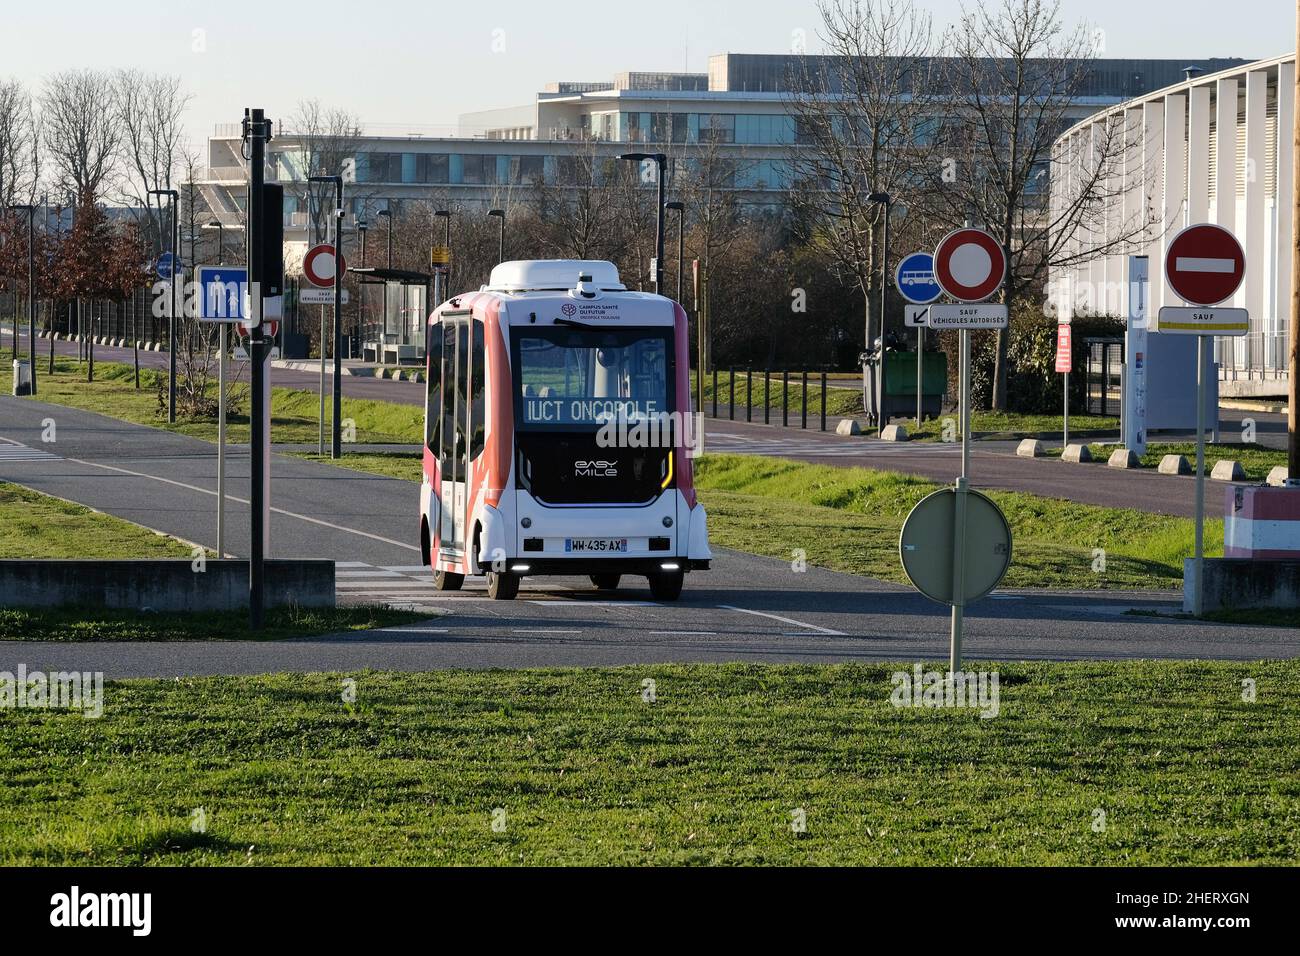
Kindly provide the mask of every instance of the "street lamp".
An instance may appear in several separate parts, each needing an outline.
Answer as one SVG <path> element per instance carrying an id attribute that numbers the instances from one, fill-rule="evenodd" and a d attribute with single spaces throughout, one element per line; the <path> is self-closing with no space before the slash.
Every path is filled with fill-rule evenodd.
<path id="1" fill-rule="evenodd" d="M 168 406 L 168 423 L 176 423 L 176 369 L 177 365 L 176 328 L 177 294 L 176 277 L 180 267 L 179 252 L 179 221 L 177 211 L 179 195 L 176 189 L 151 189 L 149 195 L 165 196 L 169 198 L 172 217 L 172 239 L 171 243 L 172 261 L 170 280 L 170 303 L 168 311 L 168 341 L 169 363 Z"/>
<path id="2" fill-rule="evenodd" d="M 204 224 L 202 228 L 207 229 L 216 229 L 218 232 L 218 245 L 215 265 L 221 265 L 221 261 L 224 254 L 224 224 L 218 219 L 215 218 Z"/>
<path id="3" fill-rule="evenodd" d="M 505 210 L 499 209 L 490 209 L 487 216 L 499 218 L 499 238 L 498 263 L 505 262 L 504 250 Z"/>
<path id="4" fill-rule="evenodd" d="M 28 301 L 30 394 L 36 395 L 35 328 L 34 267 L 34 256 L 33 247 L 35 205 L 30 204 L 9 206 L 11 211 L 25 210 L 28 214 Z M 16 313 L 15 315 L 14 340 L 14 353 L 16 356 L 19 334 Z"/>
<path id="5" fill-rule="evenodd" d="M 376 215 L 385 219 L 387 223 L 388 255 L 387 265 L 390 270 L 393 264 L 393 248 L 392 215 L 390 208 L 379 209 Z M 383 286 L 383 330 L 385 337 L 389 330 L 389 313 L 387 301 L 388 285 L 388 280 L 386 279 Z M 377 346 L 376 351 L 376 360 L 379 361 L 381 353 Z"/>
<path id="6" fill-rule="evenodd" d="M 662 153 L 625 153 L 618 156 L 620 160 L 639 163 L 650 161 L 655 162 L 657 169 L 656 251 L 654 283 L 656 293 L 662 294 L 664 239 L 664 226 L 665 176 L 667 157 Z"/>
<path id="7" fill-rule="evenodd" d="M 678 241 L 676 275 L 677 279 L 676 300 L 680 305 L 683 297 L 683 269 L 684 247 L 684 203 L 677 201 L 672 201 L 664 204 L 665 210 L 671 210 L 677 213 L 678 232 L 677 233 Z"/>
<path id="8" fill-rule="evenodd" d="M 341 455 L 341 397 L 342 297 L 344 260 L 343 255 L 343 232 L 345 212 L 343 177 L 338 175 L 326 176 L 309 176 L 309 182 L 334 184 L 336 203 L 334 238 L 334 257 L 335 265 L 333 283 L 334 290 L 333 329 L 332 431 L 331 440 L 331 458 L 337 460 Z M 323 361 L 324 345 L 322 341 L 321 355 Z"/>
<path id="9" fill-rule="evenodd" d="M 882 242 L 880 304 L 880 321 L 879 328 L 881 345 L 876 380 L 876 399 L 877 427 L 881 430 L 888 421 L 884 406 L 885 394 L 884 386 L 885 370 L 886 331 L 885 327 L 888 289 L 889 283 L 889 233 L 890 215 L 893 203 L 891 196 L 885 192 L 871 192 L 868 197 L 869 202 L 883 206 L 884 212 Z M 866 344 L 869 351 L 871 342 Z"/>
<path id="10" fill-rule="evenodd" d="M 360 346 L 360 340 L 363 333 L 365 310 L 365 301 L 364 286 L 360 286 L 357 320 L 355 330 L 354 357 L 361 355 Z M 363 218 L 357 222 L 357 227 L 360 237 L 360 253 L 361 259 L 360 264 L 362 268 L 366 268 L 367 244 L 366 239 L 369 226 Z"/>
<path id="11" fill-rule="evenodd" d="M 451 212 L 447 210 L 435 210 L 434 217 L 444 219 L 444 248 L 446 252 L 447 260 L 442 270 L 434 269 L 434 293 L 435 305 L 440 304 L 443 296 L 442 279 L 445 271 L 448 284 L 450 279 L 450 224 Z"/>

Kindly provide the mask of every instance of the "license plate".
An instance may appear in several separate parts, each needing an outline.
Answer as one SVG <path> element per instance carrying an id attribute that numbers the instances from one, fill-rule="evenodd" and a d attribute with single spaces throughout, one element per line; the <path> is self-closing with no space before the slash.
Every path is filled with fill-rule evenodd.
<path id="1" fill-rule="evenodd" d="M 617 539 L 595 538 L 565 538 L 565 551 L 573 553 L 626 553 L 628 549 L 628 539 L 624 538 Z"/>

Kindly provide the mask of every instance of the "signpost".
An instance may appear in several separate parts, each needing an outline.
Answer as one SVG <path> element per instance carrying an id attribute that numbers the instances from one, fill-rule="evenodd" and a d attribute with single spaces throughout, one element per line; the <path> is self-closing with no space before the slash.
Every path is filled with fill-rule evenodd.
<path id="1" fill-rule="evenodd" d="M 903 257 L 896 268 L 895 284 L 903 298 L 910 304 L 905 307 L 905 326 L 916 328 L 916 419 L 918 432 L 921 427 L 923 414 L 922 407 L 922 357 L 924 340 L 924 327 L 928 320 L 928 309 L 924 307 L 938 299 L 942 291 L 934 276 L 933 258 L 930 252 L 918 251 Z"/>
<path id="2" fill-rule="evenodd" d="M 1126 340 L 1124 395 L 1122 404 L 1123 414 L 1123 445 L 1140 457 L 1146 452 L 1146 392 L 1148 343 L 1149 261 L 1146 256 L 1128 256 L 1128 324 Z"/>
<path id="3" fill-rule="evenodd" d="M 230 323 L 249 320 L 248 272 L 245 267 L 202 267 L 197 270 L 197 280 L 200 292 L 199 321 L 220 323 L 218 366 L 219 376 L 217 511 L 217 550 L 219 558 L 224 556 L 226 420 L 227 414 L 227 396 L 226 381 L 227 373 L 228 331 Z"/>
<path id="4" fill-rule="evenodd" d="M 176 256 L 171 252 L 165 252 L 158 259 L 155 266 L 156 272 L 159 278 L 165 280 L 170 280 L 178 267 L 183 268 L 183 263 L 178 263 Z"/>
<path id="5" fill-rule="evenodd" d="M 1225 228 L 1212 224 L 1199 224 L 1185 227 L 1171 241 L 1166 254 L 1165 273 L 1172 291 L 1193 307 L 1162 307 L 1158 314 L 1158 330 L 1162 333 L 1198 335 L 1197 364 L 1197 436 L 1195 514 L 1195 549 L 1193 565 L 1193 598 L 1191 610 L 1199 616 L 1202 611 L 1204 496 L 1205 466 L 1205 383 L 1209 336 L 1215 335 L 1245 335 L 1250 327 L 1246 309 L 1216 307 L 1237 292 L 1245 275 L 1245 253 L 1236 237 Z"/>
<path id="6" fill-rule="evenodd" d="M 324 305 L 334 305 L 336 333 L 341 326 L 339 313 L 345 297 L 341 279 L 346 273 L 346 258 L 340 254 L 336 255 L 335 245 L 322 242 L 309 250 L 303 260 L 304 277 L 317 289 L 303 289 L 298 300 L 304 304 L 319 302 L 321 306 L 318 454 L 324 456 L 325 436 L 326 321 Z M 338 400 L 340 385 L 339 377 L 336 373 L 334 384 L 335 434 L 337 434 L 340 404 Z M 340 453 L 336 442 L 332 442 L 332 454 L 336 459 Z M 336 334 L 335 343 L 337 373 L 339 341 Z M 342 208 L 337 212 L 341 224 Z"/>
<path id="7" fill-rule="evenodd" d="M 346 274 L 346 257 L 339 257 L 343 268 L 337 268 L 333 244 L 321 243 L 309 250 L 304 257 L 303 264 L 304 275 L 311 284 L 319 288 L 333 289 L 336 275 Z"/>
<path id="8" fill-rule="evenodd" d="M 928 323 L 931 327 L 960 330 L 959 416 L 962 438 L 961 473 L 952 487 L 921 501 L 908 517 L 900 537 L 900 555 L 906 572 L 920 591 L 951 604 L 950 679 L 960 668 L 964 605 L 985 595 L 1002 577 L 1010 560 L 1011 542 L 1009 527 L 992 501 L 969 490 L 970 437 L 970 329 L 1006 327 L 1007 306 L 984 303 L 1001 287 L 1007 268 L 1006 252 L 990 233 L 968 227 L 951 232 L 940 241 L 933 255 L 934 277 L 941 290 L 960 304 L 931 305 Z M 940 540 L 951 541 L 950 560 L 943 561 Z M 947 573 L 952 583 L 944 589 L 933 577 Z M 990 547 L 1004 562 L 990 561 L 986 549 Z"/>

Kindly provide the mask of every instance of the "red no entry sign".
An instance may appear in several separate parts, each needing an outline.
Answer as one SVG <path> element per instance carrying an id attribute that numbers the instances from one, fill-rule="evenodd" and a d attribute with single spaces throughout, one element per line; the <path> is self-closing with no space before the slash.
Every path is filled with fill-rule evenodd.
<path id="1" fill-rule="evenodd" d="M 1210 224 L 1199 224 L 1187 227 L 1175 235 L 1168 248 L 1165 263 L 1166 277 L 1175 294 L 1185 301 L 1200 306 L 1214 306 L 1230 298 L 1238 289 L 1244 277 L 1245 255 L 1241 245 L 1233 234 L 1221 226 Z"/>
<path id="2" fill-rule="evenodd" d="M 971 303 L 984 301 L 996 292 L 1003 280 L 1007 266 L 1005 253 L 998 241 L 986 231 L 972 228 L 963 228 L 950 233 L 939 242 L 934 254 L 934 271 L 937 282 L 946 294 L 957 301 Z"/>
<path id="3" fill-rule="evenodd" d="M 308 281 L 315 286 L 327 288 L 333 287 L 336 274 L 346 274 L 346 257 L 340 257 L 342 267 L 336 269 L 334 247 L 330 244 L 319 244 L 308 251 L 303 260 L 303 272 Z"/>

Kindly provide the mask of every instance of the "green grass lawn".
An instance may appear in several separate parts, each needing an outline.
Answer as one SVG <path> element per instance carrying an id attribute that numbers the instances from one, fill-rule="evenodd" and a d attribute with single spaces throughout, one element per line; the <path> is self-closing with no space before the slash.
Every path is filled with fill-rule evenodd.
<path id="1" fill-rule="evenodd" d="M 334 460 L 327 454 L 322 456 L 315 453 L 299 452 L 288 453 L 294 457 L 383 476 L 418 482 L 422 481 L 422 455 L 418 453 L 352 453 L 344 451 L 340 459 Z"/>
<path id="2" fill-rule="evenodd" d="M 427 619 L 430 614 L 395 610 L 383 606 L 355 605 L 332 608 L 279 607 L 266 609 L 262 630 L 250 631 L 247 611 L 211 612 L 144 612 L 135 609 L 75 608 L 46 609 L 0 608 L 0 641 L 126 641 L 149 642 L 183 640 L 273 640 L 389 626 Z"/>
<path id="3" fill-rule="evenodd" d="M 192 552 L 191 546 L 172 537 L 156 533 L 133 523 L 9 483 L 0 483 L 0 558 L 189 558 Z"/>
<path id="4" fill-rule="evenodd" d="M 1059 437 L 1062 430 L 1062 419 L 1060 415 L 1047 415 L 971 410 L 971 429 L 973 438 L 998 440 L 1046 437 Z M 920 432 L 916 431 L 914 417 L 900 420 L 908 428 L 909 436 L 916 440 L 935 441 L 944 440 L 944 419 L 952 419 L 951 432 L 954 440 L 960 441 L 959 418 L 957 411 L 953 410 L 940 416 L 939 420 L 926 420 Z M 1119 433 L 1119 419 L 1112 416 L 1070 414 L 1071 434 L 1100 431 Z"/>
<path id="5" fill-rule="evenodd" d="M 890 704 L 892 666 L 657 665 L 612 669 L 356 674 L 356 703 L 343 702 L 344 675 L 287 675 L 109 682 L 101 718 L 37 710 L 0 710 L 0 862 L 7 865 L 416 864 L 1288 865 L 1300 858 L 1300 784 L 1294 761 L 1300 742 L 1300 662 L 1134 662 L 999 665 L 999 714 L 990 720 L 969 709 L 904 709 Z M 1242 680 L 1256 681 L 1257 701 L 1242 702 Z M 654 704 L 641 698 L 646 678 L 656 681 Z M 795 810 L 804 811 L 806 831 L 791 828 Z"/>
<path id="6" fill-rule="evenodd" d="M 44 363 L 38 367 L 38 400 L 92 411 L 134 423 L 154 426 L 214 442 L 218 434 L 216 417 L 185 420 L 169 425 L 157 399 L 157 383 L 167 381 L 162 370 L 141 369 L 141 389 L 134 388 L 134 370 L 129 364 L 96 362 L 94 383 L 85 381 L 85 366 L 68 357 L 57 358 L 55 375 L 47 375 Z M 419 443 L 423 437 L 423 407 L 344 397 L 342 404 L 343 419 L 353 419 L 356 429 L 356 443 Z M 277 387 L 272 389 L 272 440 L 287 443 L 316 441 L 319 434 L 319 396 L 314 392 Z M 228 441 L 248 442 L 248 402 L 245 396 L 241 414 L 228 417 Z M 7 394 L 11 391 L 11 370 L 0 369 L 0 393 Z M 327 436 L 330 428 L 330 405 L 327 400 Z M 232 389 L 246 392 L 246 384 L 235 384 Z"/>
<path id="7" fill-rule="evenodd" d="M 942 486 L 926 479 L 895 473 L 735 455 L 706 455 L 696 461 L 695 479 L 700 498 L 708 510 L 712 543 L 788 560 L 801 548 L 810 564 L 906 584 L 898 553 L 898 537 L 907 514 L 920 499 Z M 1106 508 L 1014 492 L 993 491 L 988 493 L 1008 517 L 1013 533 L 1013 561 L 1002 586 L 1057 588 L 1169 588 L 1182 586 L 1182 558 L 1193 553 L 1193 521 L 1126 509 Z M 1222 555 L 1222 520 L 1206 521 L 1205 554 Z M 1094 571 L 1097 548 L 1105 550 L 1105 571 Z"/>

